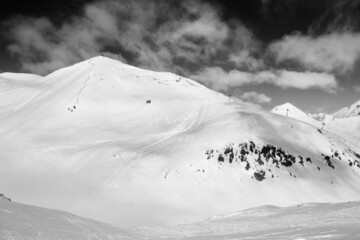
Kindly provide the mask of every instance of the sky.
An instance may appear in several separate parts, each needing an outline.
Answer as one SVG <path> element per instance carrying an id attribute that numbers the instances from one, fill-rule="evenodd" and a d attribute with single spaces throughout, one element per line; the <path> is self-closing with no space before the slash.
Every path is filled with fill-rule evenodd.
<path id="1" fill-rule="evenodd" d="M 322 112 L 331 113 L 360 99 L 360 13 L 360 0 L 245 0 L 239 1 L 221 0 L 96 0 L 49 1 L 43 0 L 24 1 L 14 0 L 10 4 L 2 5 L 0 12 L 0 72 L 22 72 L 38 74 L 44 76 L 56 70 L 101 54 L 138 67 L 152 70 L 173 72 L 197 81 L 216 91 L 262 105 L 264 109 L 270 109 L 277 105 L 289 102 L 307 112 Z"/>

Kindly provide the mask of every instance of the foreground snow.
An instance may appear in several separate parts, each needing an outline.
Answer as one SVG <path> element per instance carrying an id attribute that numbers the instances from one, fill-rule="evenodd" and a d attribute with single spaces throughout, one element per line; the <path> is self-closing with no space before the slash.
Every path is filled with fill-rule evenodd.
<path id="1" fill-rule="evenodd" d="M 265 206 L 244 210 L 236 213 L 218 216 L 206 221 L 170 227 L 140 227 L 134 228 L 117 226 L 103 223 L 80 217 L 66 212 L 41 208 L 0 200 L 0 239 L 37 239 L 48 240 L 90 239 L 112 240 L 121 239 L 211 239 L 215 240 L 234 239 L 285 239 L 289 240 L 322 239 L 360 239 L 359 229 L 360 221 L 360 202 L 330 204 L 320 203 L 303 204 L 287 207 Z"/>
<path id="2" fill-rule="evenodd" d="M 239 101 L 232 100 L 193 81 L 170 73 L 158 73 L 137 68 L 103 57 L 97 57 L 67 68 L 61 69 L 45 77 L 10 74 L 0 75 L 0 191 L 18 201 L 38 206 L 65 210 L 86 217 L 119 224 L 148 225 L 178 224 L 202 220 L 216 214 L 232 212 L 262 205 L 274 205 L 283 206 L 308 202 L 327 202 L 352 201 L 360 199 L 360 154 L 359 134 L 355 132 L 351 135 L 327 130 L 321 131 L 315 126 L 298 120 L 269 113 Z"/>

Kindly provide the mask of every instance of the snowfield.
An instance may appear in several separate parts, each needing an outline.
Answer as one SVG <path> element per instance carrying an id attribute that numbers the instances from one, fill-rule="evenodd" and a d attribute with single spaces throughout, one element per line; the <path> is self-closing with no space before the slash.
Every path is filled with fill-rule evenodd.
<path id="1" fill-rule="evenodd" d="M 202 220 L 218 214 L 234 212 L 263 205 L 284 206 L 309 202 L 343 202 L 360 200 L 360 133 L 355 131 L 349 134 L 327 128 L 321 131 L 320 127 L 292 118 L 266 112 L 253 106 L 215 92 L 194 81 L 169 73 L 160 73 L 139 69 L 105 57 L 97 57 L 57 71 L 44 77 L 30 75 L 0 74 L 0 190 L 16 201 L 43 207 L 68 211 L 81 216 L 122 225 L 168 225 L 189 223 Z"/>
<path id="2" fill-rule="evenodd" d="M 169 239 L 211 239 L 215 240 L 234 239 L 276 239 L 297 240 L 328 239 L 332 240 L 339 239 L 356 240 L 360 238 L 359 226 L 360 222 L 360 202 L 352 202 L 331 204 L 327 203 L 315 203 L 296 205 L 283 208 L 269 205 L 245 210 L 231 214 L 215 216 L 210 219 L 196 223 L 167 227 L 121 227 L 84 218 L 62 211 L 47 209 L 0 200 L 0 239 L 19 239 L 68 240 L 75 239 L 108 240 L 133 239 L 137 240 L 146 239 L 150 240 Z"/>

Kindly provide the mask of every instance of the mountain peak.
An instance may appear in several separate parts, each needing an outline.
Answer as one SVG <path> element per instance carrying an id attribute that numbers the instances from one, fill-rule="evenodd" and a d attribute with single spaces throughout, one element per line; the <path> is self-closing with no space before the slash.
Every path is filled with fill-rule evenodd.
<path id="1" fill-rule="evenodd" d="M 287 116 L 288 115 L 302 115 L 306 116 L 306 113 L 305 113 L 301 110 L 292 104 L 287 102 L 287 103 L 274 107 L 271 111 L 271 112 L 276 113 L 278 114 Z"/>
<path id="2" fill-rule="evenodd" d="M 127 64 L 126 64 L 117 59 L 115 59 L 104 56 L 98 55 L 100 56 L 96 56 L 82 62 L 86 62 L 91 61 L 99 63 L 104 62 L 111 62 L 116 63 L 120 65 L 129 65 Z"/>
<path id="3" fill-rule="evenodd" d="M 294 105 L 288 102 L 282 105 L 279 106 L 290 107 L 296 107 Z"/>
<path id="4" fill-rule="evenodd" d="M 281 105 L 280 105 L 273 108 L 271 111 L 273 113 L 285 116 L 296 119 L 300 121 L 305 122 L 311 124 L 315 126 L 318 126 L 319 122 L 292 104 L 290 103 L 286 103 Z"/>

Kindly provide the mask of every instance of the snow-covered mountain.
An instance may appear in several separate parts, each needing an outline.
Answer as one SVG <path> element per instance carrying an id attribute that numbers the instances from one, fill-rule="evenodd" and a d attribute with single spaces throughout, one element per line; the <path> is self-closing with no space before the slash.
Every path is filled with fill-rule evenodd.
<path id="1" fill-rule="evenodd" d="M 316 119 L 309 115 L 304 112 L 295 106 L 289 103 L 285 103 L 285 104 L 278 106 L 274 107 L 271 111 L 273 113 L 285 116 L 292 118 L 311 124 L 315 126 L 320 126 L 321 124 Z"/>
<path id="2" fill-rule="evenodd" d="M 298 108 L 289 103 L 274 107 L 270 112 L 277 114 L 290 117 L 313 125 L 317 127 L 321 128 L 323 124 L 328 128 L 337 133 L 342 132 L 347 132 L 360 131 L 360 116 L 358 112 L 360 109 L 360 100 L 349 107 L 344 108 L 338 111 L 333 114 L 317 113 L 311 114 L 307 114 Z"/>
<path id="3" fill-rule="evenodd" d="M 332 115 L 324 113 L 315 113 L 313 114 L 309 113 L 308 116 L 314 119 L 319 122 L 326 122 L 331 120 L 335 118 Z"/>
<path id="4" fill-rule="evenodd" d="M 355 117 L 359 117 L 360 115 L 360 100 L 348 107 L 345 107 L 334 113 L 331 115 L 334 116 L 336 118 L 344 118 Z"/>
<path id="5" fill-rule="evenodd" d="M 323 121 L 325 124 L 331 127 L 339 128 L 344 129 L 350 132 L 356 131 L 356 132 L 360 131 L 360 100 L 350 106 L 342 109 L 334 113 L 328 118 Z"/>
<path id="6" fill-rule="evenodd" d="M 191 80 L 169 73 L 161 73 L 140 69 L 103 57 L 96 57 L 42 77 L 11 74 L 11 79 L 7 74 L 0 76 L 0 190 L 15 199 L 29 204 L 65 210 L 82 216 L 119 224 L 172 224 L 200 220 L 216 214 L 232 212 L 251 207 L 268 204 L 281 206 L 306 202 L 330 202 L 356 200 L 360 199 L 360 148 L 358 135 L 339 136 L 336 132 L 320 131 L 313 125 L 257 109 L 242 102 L 234 101 Z"/>

